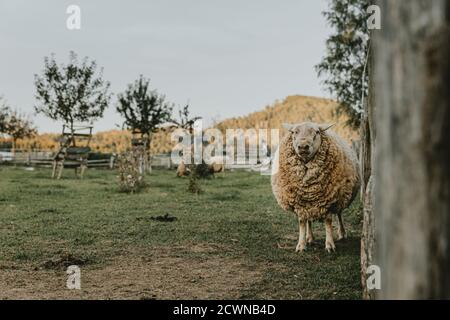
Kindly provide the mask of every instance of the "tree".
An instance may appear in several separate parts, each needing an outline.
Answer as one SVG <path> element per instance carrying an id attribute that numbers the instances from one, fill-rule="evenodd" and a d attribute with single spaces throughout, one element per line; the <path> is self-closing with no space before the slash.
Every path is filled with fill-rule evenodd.
<path id="1" fill-rule="evenodd" d="M 339 104 L 336 112 L 348 115 L 348 125 L 354 129 L 359 129 L 361 138 L 360 159 L 361 190 L 360 197 L 363 204 L 363 224 L 361 240 L 361 280 L 363 288 L 363 297 L 367 299 L 373 299 L 374 295 L 365 284 L 368 276 L 367 271 L 373 262 L 375 251 L 375 219 L 373 211 L 373 175 L 372 171 L 373 155 L 373 149 L 375 142 L 375 129 L 370 122 L 374 111 L 374 100 L 368 76 L 372 69 L 372 58 L 369 43 L 370 34 L 367 25 L 369 0 L 330 0 L 330 5 L 328 11 L 324 12 L 324 16 L 334 31 L 327 41 L 327 54 L 316 68 L 320 76 L 326 77 L 324 83 L 328 90 L 336 97 Z"/>
<path id="2" fill-rule="evenodd" d="M 450 299 L 450 140 L 447 135 L 450 130 L 450 93 L 447 88 L 450 78 L 449 46 L 450 21 L 445 13 L 450 12 L 450 3 L 446 0 L 424 1 L 417 0 L 401 1 L 379 0 L 383 20 L 382 29 L 374 34 L 374 77 L 375 113 L 373 125 L 376 127 L 374 209 L 377 220 L 377 263 L 380 267 L 382 288 L 379 297 L 383 299 Z"/>
<path id="3" fill-rule="evenodd" d="M 142 133 L 148 134 L 149 136 L 156 131 L 161 124 L 170 120 L 173 108 L 171 104 L 165 101 L 165 96 L 160 94 L 155 90 L 150 90 L 149 85 L 150 81 L 141 75 L 140 78 L 128 86 L 124 93 L 118 95 L 118 101 L 117 110 L 125 119 L 125 125 L 132 130 L 138 130 Z"/>
<path id="4" fill-rule="evenodd" d="M 118 103 L 116 109 L 125 119 L 124 125 L 134 132 L 138 132 L 142 135 L 146 136 L 148 140 L 147 145 L 147 156 L 150 160 L 150 146 L 153 133 L 157 131 L 161 124 L 171 120 L 171 116 L 173 108 L 172 104 L 165 101 L 165 96 L 160 94 L 155 90 L 150 90 L 150 81 L 141 75 L 133 84 L 129 84 L 124 93 L 118 95 Z M 148 169 L 152 168 L 148 163 Z"/>
<path id="5" fill-rule="evenodd" d="M 9 108 L 3 100 L 1 96 L 0 99 L 0 134 L 4 133 L 6 132 L 6 128 L 7 120 L 9 116 L 10 112 Z"/>
<path id="6" fill-rule="evenodd" d="M 103 68 L 97 74 L 97 64 L 94 60 L 90 61 L 87 56 L 79 63 L 77 56 L 74 52 L 70 52 L 69 61 L 67 65 L 58 65 L 54 56 L 44 58 L 44 68 L 41 76 L 35 74 L 36 98 L 38 103 L 35 107 L 36 113 L 41 113 L 54 120 L 61 120 L 68 124 L 73 132 L 74 122 L 83 122 L 92 121 L 103 116 L 104 111 L 107 107 L 110 99 L 109 89 L 110 83 L 102 79 Z"/>
<path id="7" fill-rule="evenodd" d="M 349 119 L 347 124 L 354 128 L 359 128 L 364 107 L 361 101 L 362 94 L 367 97 L 367 91 L 368 77 L 365 69 L 369 35 L 367 25 L 367 15 L 366 11 L 369 5 L 370 0 L 330 0 L 329 10 L 323 13 L 327 21 L 334 31 L 332 35 L 328 38 L 326 44 L 327 50 L 327 54 L 316 68 L 319 76 L 325 77 L 324 84 L 331 94 L 335 96 L 339 104 L 336 112 L 348 114 Z"/>
<path id="8" fill-rule="evenodd" d="M 184 107 L 178 110 L 178 119 L 172 119 L 171 122 L 172 122 L 179 128 L 185 129 L 192 133 L 194 124 L 196 120 L 202 119 L 202 117 L 191 117 L 190 114 L 189 108 L 189 104 L 186 104 Z"/>
<path id="9" fill-rule="evenodd" d="M 12 111 L 7 119 L 5 131 L 6 135 L 7 134 L 12 138 L 13 142 L 13 150 L 15 150 L 17 140 L 20 139 L 29 138 L 37 134 L 37 131 L 33 123 L 26 115 L 22 114 L 17 111 Z"/>

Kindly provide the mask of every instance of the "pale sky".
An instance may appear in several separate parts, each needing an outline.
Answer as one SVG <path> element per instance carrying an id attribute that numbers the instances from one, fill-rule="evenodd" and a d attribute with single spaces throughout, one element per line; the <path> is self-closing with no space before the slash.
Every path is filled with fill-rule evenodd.
<path id="1" fill-rule="evenodd" d="M 104 79 L 111 82 L 111 92 L 116 94 L 122 91 L 141 74 L 151 79 L 151 87 L 166 95 L 167 99 L 177 105 L 183 105 L 189 100 L 193 114 L 203 116 L 207 122 L 214 118 L 224 119 L 229 117 L 245 115 L 294 94 L 328 97 L 316 74 L 314 67 L 325 53 L 325 40 L 330 31 L 321 13 L 327 6 L 327 0 L 146 0 L 113 1 L 109 0 L 33 0 L 0 0 L 0 94 L 13 107 L 30 114 L 41 132 L 60 132 L 62 124 L 34 114 L 35 95 L 34 75 L 42 70 L 44 57 L 55 52 L 57 61 L 67 63 L 69 51 L 74 50 L 81 57 L 88 56 L 98 62 L 99 66 L 104 67 Z M 104 118 L 95 122 L 95 131 L 109 130 L 123 122 L 115 110 L 116 98 L 114 95 Z M 81 7 L 81 30 L 67 30 L 66 25 L 66 9 L 71 3 Z"/>

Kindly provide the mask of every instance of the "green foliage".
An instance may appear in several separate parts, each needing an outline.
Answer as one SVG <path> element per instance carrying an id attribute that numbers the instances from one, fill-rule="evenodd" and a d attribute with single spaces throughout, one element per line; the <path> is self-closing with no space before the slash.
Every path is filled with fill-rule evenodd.
<path id="1" fill-rule="evenodd" d="M 5 132 L 12 137 L 14 142 L 18 139 L 29 138 L 37 134 L 37 130 L 34 126 L 33 122 L 25 115 L 20 113 L 17 111 L 13 111 L 10 115 L 6 124 L 6 128 Z"/>
<path id="2" fill-rule="evenodd" d="M 200 163 L 202 164 L 197 164 L 193 166 L 195 167 L 191 169 L 191 172 L 194 172 L 197 177 L 201 179 L 206 179 L 210 178 L 214 176 L 214 172 L 212 168 L 204 162 Z"/>
<path id="3" fill-rule="evenodd" d="M 188 189 L 187 189 L 190 193 L 197 194 L 197 195 L 203 192 L 199 182 L 199 178 L 195 168 L 191 168 L 194 169 L 189 176 L 189 180 Z"/>
<path id="4" fill-rule="evenodd" d="M 190 171 L 188 189 L 188 191 L 192 193 L 199 194 L 203 192 L 199 182 L 200 179 L 206 179 L 210 178 L 214 176 L 214 173 L 211 167 L 204 162 L 200 163 L 202 164 L 193 164 L 189 165 Z"/>
<path id="5" fill-rule="evenodd" d="M 7 106 L 2 97 L 0 97 L 0 134 L 5 133 L 6 129 L 7 120 L 10 113 L 9 107 Z"/>
<path id="6" fill-rule="evenodd" d="M 24 114 L 20 113 L 16 110 L 12 110 L 6 103 L 1 101 L 1 96 L 0 99 L 0 134 L 6 134 L 12 137 L 13 143 L 13 148 L 17 139 L 29 138 L 37 134 L 37 131 L 31 119 L 30 119 Z"/>
<path id="7" fill-rule="evenodd" d="M 157 130 L 158 126 L 163 123 L 170 120 L 173 106 L 165 101 L 165 96 L 160 94 L 155 90 L 149 90 L 149 80 L 145 78 L 141 75 L 140 78 L 128 86 L 124 93 L 118 95 L 118 103 L 116 109 L 125 119 L 125 126 L 134 131 L 138 131 L 149 135 Z"/>
<path id="8" fill-rule="evenodd" d="M 76 121 L 85 122 L 94 120 L 103 116 L 104 111 L 107 107 L 110 100 L 110 95 L 108 91 L 110 84 L 102 79 L 102 68 L 97 75 L 97 62 L 91 61 L 86 57 L 79 64 L 77 56 L 74 52 L 70 52 L 69 63 L 66 65 L 58 65 L 54 56 L 44 58 L 44 68 L 41 76 L 35 74 L 36 98 L 38 103 L 35 107 L 36 113 L 41 113 L 54 120 L 62 120 L 72 126 Z"/>
<path id="9" fill-rule="evenodd" d="M 366 10 L 370 4 L 370 0 L 330 0 L 329 9 L 323 13 L 328 23 L 335 30 L 326 41 L 327 54 L 316 68 L 319 75 L 325 77 L 324 84 L 329 91 L 335 96 L 340 105 L 337 110 L 338 114 L 344 112 L 349 116 L 348 125 L 354 128 L 359 127 L 363 107 L 361 104 L 361 96 L 364 90 L 364 95 L 367 96 L 368 89 L 368 72 L 364 73 L 364 69 L 366 62 L 366 56 L 368 49 L 369 32 L 367 26 L 367 20 L 368 16 Z"/>

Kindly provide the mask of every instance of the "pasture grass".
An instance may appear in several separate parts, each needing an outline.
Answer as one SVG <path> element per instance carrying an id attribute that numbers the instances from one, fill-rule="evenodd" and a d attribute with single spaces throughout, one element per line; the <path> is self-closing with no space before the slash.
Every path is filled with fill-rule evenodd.
<path id="1" fill-rule="evenodd" d="M 176 298 L 304 299 L 361 299 L 359 258 L 361 209 L 358 199 L 343 213 L 349 239 L 337 243 L 337 252 L 329 254 L 324 251 L 324 229 L 322 224 L 317 222 L 314 227 L 316 241 L 307 252 L 300 254 L 294 252 L 298 233 L 297 218 L 279 208 L 271 192 L 270 177 L 243 171 L 227 172 L 212 179 L 200 181 L 203 192 L 198 195 L 187 192 L 188 178 L 176 178 L 175 171 L 155 170 L 145 178 L 148 186 L 140 193 L 128 194 L 119 192 L 116 172 L 104 170 L 89 170 L 83 180 L 76 179 L 72 170 L 65 170 L 62 180 L 52 180 L 48 169 L 25 170 L 19 167 L 0 167 L 0 298 L 110 298 L 155 299 Z M 65 287 L 65 268 L 72 263 L 82 267 L 84 290 L 72 296 Z M 174 222 L 162 222 L 150 218 L 167 214 L 177 217 Z M 141 281 L 135 270 L 143 270 L 149 274 Z M 118 276 L 106 278 L 107 273 Z"/>

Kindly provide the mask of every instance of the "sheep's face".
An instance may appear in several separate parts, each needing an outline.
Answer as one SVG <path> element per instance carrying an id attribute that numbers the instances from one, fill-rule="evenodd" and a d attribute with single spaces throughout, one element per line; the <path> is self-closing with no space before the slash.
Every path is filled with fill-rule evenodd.
<path id="1" fill-rule="evenodd" d="M 332 126 L 326 125 L 320 125 L 315 123 L 311 123 L 307 122 L 307 123 L 298 124 L 294 125 L 284 125 L 290 132 L 292 136 L 293 147 L 296 153 L 303 161 L 307 162 L 314 158 L 321 145 L 322 139 L 321 134 Z"/>

